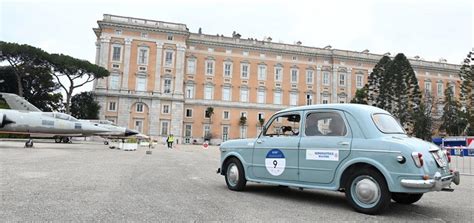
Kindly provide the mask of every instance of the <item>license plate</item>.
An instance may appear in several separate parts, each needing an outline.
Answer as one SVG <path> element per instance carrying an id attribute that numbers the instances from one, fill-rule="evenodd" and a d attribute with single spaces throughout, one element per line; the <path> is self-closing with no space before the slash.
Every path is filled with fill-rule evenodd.
<path id="1" fill-rule="evenodd" d="M 439 150 L 435 151 L 433 151 L 432 154 L 437 163 L 439 167 L 446 167 L 447 163 L 442 157 L 444 156 L 443 151 Z"/>

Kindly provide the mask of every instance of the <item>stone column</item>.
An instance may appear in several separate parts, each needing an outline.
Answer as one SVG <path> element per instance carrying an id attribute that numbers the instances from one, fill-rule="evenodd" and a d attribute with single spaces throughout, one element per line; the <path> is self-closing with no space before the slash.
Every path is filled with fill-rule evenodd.
<path id="1" fill-rule="evenodd" d="M 158 137 L 160 133 L 160 120 L 161 104 L 159 99 L 152 98 L 149 109 L 149 135 L 152 137 Z"/>
<path id="2" fill-rule="evenodd" d="M 172 114 L 171 121 L 170 131 L 175 137 L 175 139 L 178 139 L 180 144 L 184 143 L 183 142 L 183 138 L 182 136 L 183 130 L 183 115 L 184 115 L 183 111 L 184 107 L 184 103 L 181 101 L 173 101 L 171 107 Z"/>
<path id="3" fill-rule="evenodd" d="M 100 105 L 99 114 L 99 119 L 104 120 L 105 118 L 105 113 L 108 107 L 106 100 L 106 96 L 102 96 L 96 96 L 95 99 L 98 103 Z"/>
<path id="4" fill-rule="evenodd" d="M 96 65 L 99 65 L 100 61 L 100 51 L 101 45 L 100 47 L 100 42 L 98 39 L 95 43 L 96 47 L 96 51 L 95 62 Z M 99 79 L 95 79 L 93 83 L 93 89 L 95 90 L 97 88 L 98 80 Z"/>
<path id="5" fill-rule="evenodd" d="M 321 65 L 319 65 L 317 66 L 316 77 L 316 97 L 314 99 L 316 103 L 313 104 L 317 104 L 321 103 L 321 82 L 322 78 Z"/>
<path id="6" fill-rule="evenodd" d="M 177 46 L 176 65 L 175 78 L 174 85 L 175 83 L 174 91 L 174 95 L 181 96 L 183 95 L 183 88 L 184 70 L 185 54 L 186 46 L 184 45 L 178 44 Z"/>
<path id="7" fill-rule="evenodd" d="M 162 64 L 163 47 L 163 43 L 161 42 L 156 42 L 157 50 L 156 61 L 156 65 L 155 80 L 153 92 L 161 92 L 161 71 L 162 67 L 161 62 Z"/>
<path id="8" fill-rule="evenodd" d="M 337 90 L 339 85 L 338 84 L 338 66 L 334 66 L 336 67 L 333 67 L 333 75 L 332 92 L 332 98 L 330 103 L 337 103 L 337 96 L 338 92 Z"/>
<path id="9" fill-rule="evenodd" d="M 133 126 L 129 126 L 130 121 L 131 105 L 132 100 L 129 97 L 125 96 L 121 96 L 123 97 L 119 97 L 118 104 L 118 114 L 117 121 L 118 125 L 124 127 L 129 128 L 133 128 Z"/>
<path id="10" fill-rule="evenodd" d="M 122 90 L 129 90 L 128 84 L 129 84 L 130 63 L 131 45 L 132 39 L 126 38 L 128 39 L 125 39 L 124 59 L 124 64 L 122 82 Z"/>
<path id="11" fill-rule="evenodd" d="M 347 84 L 346 95 L 347 93 L 346 103 L 349 103 L 352 98 L 353 95 L 352 90 L 352 68 L 348 68 L 347 71 L 346 78 Z"/>
<path id="12" fill-rule="evenodd" d="M 98 61 L 98 65 L 103 67 L 106 69 L 108 69 L 108 62 L 110 47 L 110 37 L 101 37 L 100 40 L 100 53 L 99 51 L 100 57 L 101 58 L 95 61 Z M 97 88 L 105 88 L 106 86 L 106 78 L 102 78 L 97 80 Z"/>
<path id="13" fill-rule="evenodd" d="M 95 43 L 96 47 L 96 53 L 95 64 L 98 65 L 99 65 L 100 60 L 100 56 L 101 50 L 100 52 L 101 46 L 101 44 L 98 39 Z"/>

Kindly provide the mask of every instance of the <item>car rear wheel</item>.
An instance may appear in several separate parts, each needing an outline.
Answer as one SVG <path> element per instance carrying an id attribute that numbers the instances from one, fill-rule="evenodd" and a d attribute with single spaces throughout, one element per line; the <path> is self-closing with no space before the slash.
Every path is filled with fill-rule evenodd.
<path id="1" fill-rule="evenodd" d="M 422 193 L 418 194 L 399 193 L 392 193 L 392 199 L 396 202 L 402 204 L 410 204 L 414 203 L 418 201 L 422 198 L 423 194 Z"/>
<path id="2" fill-rule="evenodd" d="M 377 214 L 381 212 L 389 206 L 391 197 L 389 190 L 384 178 L 380 173 L 375 170 L 371 169 L 362 169 L 356 171 L 350 175 L 347 181 L 345 188 L 346 198 L 351 206 L 358 212 L 369 214 Z"/>
<path id="3" fill-rule="evenodd" d="M 241 163 L 238 159 L 234 158 L 231 158 L 226 164 L 225 180 L 227 185 L 230 190 L 238 191 L 242 191 L 244 188 L 246 184 L 244 169 Z"/>

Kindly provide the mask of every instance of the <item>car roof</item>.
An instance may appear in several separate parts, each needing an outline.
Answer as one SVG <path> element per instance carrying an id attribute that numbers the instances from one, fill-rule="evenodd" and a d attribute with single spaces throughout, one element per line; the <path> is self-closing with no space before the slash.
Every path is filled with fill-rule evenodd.
<path id="1" fill-rule="evenodd" d="M 323 104 L 311 105 L 294 107 L 285 109 L 278 112 L 276 113 L 281 113 L 295 111 L 309 110 L 318 109 L 334 109 L 346 111 L 350 113 L 367 113 L 371 114 L 376 113 L 387 113 L 388 115 L 388 112 L 384 110 L 377 107 L 367 105 L 359 104 L 346 103 L 342 104 Z"/>

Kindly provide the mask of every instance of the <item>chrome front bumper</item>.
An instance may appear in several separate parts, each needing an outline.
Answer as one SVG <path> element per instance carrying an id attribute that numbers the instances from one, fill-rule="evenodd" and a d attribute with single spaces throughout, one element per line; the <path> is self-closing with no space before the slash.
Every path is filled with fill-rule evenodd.
<path id="1" fill-rule="evenodd" d="M 440 191 L 444 188 L 449 186 L 452 182 L 456 184 L 457 186 L 460 182 L 460 176 L 458 171 L 453 171 L 452 174 L 441 178 L 441 174 L 437 171 L 432 179 L 424 180 L 402 179 L 401 181 L 401 185 L 405 187 L 411 188 L 430 189 L 433 191 Z"/>

